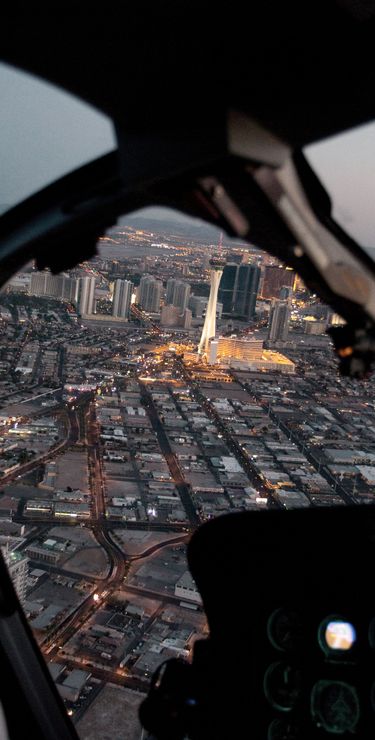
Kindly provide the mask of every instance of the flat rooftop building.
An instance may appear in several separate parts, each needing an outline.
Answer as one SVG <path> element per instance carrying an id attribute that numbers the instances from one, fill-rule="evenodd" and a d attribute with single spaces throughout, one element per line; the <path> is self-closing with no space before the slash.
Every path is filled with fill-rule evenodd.
<path id="1" fill-rule="evenodd" d="M 260 340 L 252 340 L 233 337 L 220 337 L 218 340 L 218 348 L 217 352 L 218 362 L 231 367 L 240 369 L 259 370 L 275 370 L 285 373 L 295 373 L 295 364 L 286 357 L 278 352 L 263 349 L 263 342 Z"/>

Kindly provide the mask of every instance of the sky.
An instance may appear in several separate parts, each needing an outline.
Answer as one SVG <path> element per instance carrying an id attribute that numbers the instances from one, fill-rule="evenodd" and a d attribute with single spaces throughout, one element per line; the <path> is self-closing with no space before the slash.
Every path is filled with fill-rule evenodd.
<path id="1" fill-rule="evenodd" d="M 311 164 L 329 193 L 333 202 L 333 214 L 337 221 L 364 247 L 375 248 L 375 123 L 370 123 L 313 145 L 306 148 L 305 152 Z"/>
<path id="2" fill-rule="evenodd" d="M 112 125 L 110 119 L 79 100 L 50 84 L 0 63 L 0 207 L 13 205 L 75 168 L 115 148 L 116 144 Z M 365 247 L 375 248 L 375 211 L 373 202 L 375 191 L 375 122 L 308 147 L 305 153 L 330 194 L 333 202 L 333 213 L 342 226 Z M 187 218 L 171 212 L 171 220 L 186 222 Z M 153 208 L 153 217 L 158 215 Z"/>
<path id="3" fill-rule="evenodd" d="M 115 148 L 116 144 L 112 124 L 109 118 L 76 98 L 54 86 L 27 74 L 0 63 L 0 204 L 13 205 L 77 167 Z"/>

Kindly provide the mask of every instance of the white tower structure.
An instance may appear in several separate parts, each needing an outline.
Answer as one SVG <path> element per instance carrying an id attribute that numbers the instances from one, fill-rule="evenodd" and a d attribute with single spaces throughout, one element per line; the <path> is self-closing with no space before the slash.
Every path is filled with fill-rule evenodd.
<path id="1" fill-rule="evenodd" d="M 80 278 L 80 292 L 79 311 L 80 315 L 89 315 L 93 313 L 94 309 L 96 280 L 94 276 L 87 276 Z"/>
<path id="2" fill-rule="evenodd" d="M 114 317 L 128 318 L 131 299 L 132 289 L 133 291 L 133 285 L 130 281 L 117 279 L 115 283 L 112 312 Z"/>
<path id="3" fill-rule="evenodd" d="M 198 348 L 198 353 L 208 355 L 210 339 L 215 338 L 216 332 L 216 317 L 217 299 L 219 286 L 224 267 L 226 263 L 224 259 L 215 257 L 210 259 L 210 293 L 206 311 L 206 315 L 201 337 Z"/>

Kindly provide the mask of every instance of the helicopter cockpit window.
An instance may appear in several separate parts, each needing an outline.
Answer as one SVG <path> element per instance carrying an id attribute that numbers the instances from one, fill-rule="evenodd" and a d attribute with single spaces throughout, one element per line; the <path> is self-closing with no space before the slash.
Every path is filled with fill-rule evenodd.
<path id="1" fill-rule="evenodd" d="M 1 169 L 0 192 L 0 214 L 65 174 L 116 148 L 113 126 L 109 118 L 73 96 L 55 86 L 5 64 L 0 63 L 0 97 L 2 102 L 0 116 L 0 147 Z"/>
<path id="2" fill-rule="evenodd" d="M 375 502 L 375 391 L 372 378 L 360 383 L 339 375 L 327 328 L 341 324 L 343 319 L 308 290 L 295 272 L 255 245 L 228 238 L 205 223 L 154 207 L 122 218 L 99 239 L 97 256 L 57 275 L 29 263 L 9 280 L 0 295 L 0 541 L 4 556 L 31 627 L 78 732 L 88 740 L 120 729 L 125 737 L 135 737 L 137 708 L 155 670 L 171 654 L 190 658 L 194 642 L 208 632 L 200 595 L 187 567 L 186 545 L 198 524 L 230 512 L 305 509 Z M 75 102 L 52 89 L 57 103 L 47 102 L 47 85 L 35 81 L 27 93 L 24 75 L 4 67 L 0 69 L 1 100 L 9 93 L 9 106 L 3 106 L 4 156 L 0 200 L 6 209 L 58 177 L 115 147 L 111 126 L 106 118 Z M 322 628 L 321 643 L 335 650 L 335 641 L 355 639 L 345 618 L 333 616 Z M 306 152 L 318 171 L 325 143 Z M 371 234 L 359 242 L 369 245 Z M 19 122 L 11 125 L 11 111 Z M 355 222 L 365 228 L 362 215 Z M 346 205 L 338 199 L 338 211 Z"/>
<path id="3" fill-rule="evenodd" d="M 374 122 L 355 128 L 306 147 L 305 154 L 328 193 L 331 199 L 333 208 L 333 216 L 340 226 L 353 237 L 373 259 L 375 255 L 375 234 L 373 214 L 373 200 L 372 195 L 375 186 L 374 167 L 375 135 L 375 126 Z"/>

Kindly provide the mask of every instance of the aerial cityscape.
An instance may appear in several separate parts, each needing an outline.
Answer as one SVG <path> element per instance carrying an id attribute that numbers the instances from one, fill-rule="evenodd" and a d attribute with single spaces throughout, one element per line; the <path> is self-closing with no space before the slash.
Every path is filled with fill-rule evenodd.
<path id="1" fill-rule="evenodd" d="M 92 739 L 105 731 L 114 738 L 120 725 L 123 738 L 140 737 L 136 710 L 157 667 L 169 657 L 190 657 L 194 642 L 209 634 L 202 603 L 187 566 L 186 545 L 193 531 L 204 521 L 233 511 L 304 508 L 375 502 L 375 384 L 372 378 L 360 383 L 339 376 L 328 330 L 343 320 L 311 293 L 293 271 L 259 248 L 230 239 L 211 229 L 135 215 L 109 230 L 99 241 L 97 257 L 57 276 L 30 263 L 9 281 L 0 295 L 1 340 L 0 345 L 0 545 L 22 606 L 60 694 L 81 738 Z"/>

